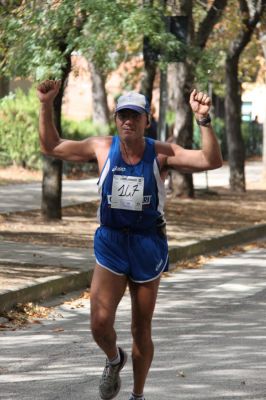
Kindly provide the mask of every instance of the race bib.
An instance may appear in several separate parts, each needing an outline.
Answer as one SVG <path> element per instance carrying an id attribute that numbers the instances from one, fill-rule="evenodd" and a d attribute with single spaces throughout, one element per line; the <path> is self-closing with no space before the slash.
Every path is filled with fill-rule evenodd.
<path id="1" fill-rule="evenodd" d="M 114 175 L 113 178 L 112 188 L 111 203 L 111 208 L 129 210 L 142 211 L 143 196 L 144 190 L 144 177 L 127 176 L 119 175 Z"/>

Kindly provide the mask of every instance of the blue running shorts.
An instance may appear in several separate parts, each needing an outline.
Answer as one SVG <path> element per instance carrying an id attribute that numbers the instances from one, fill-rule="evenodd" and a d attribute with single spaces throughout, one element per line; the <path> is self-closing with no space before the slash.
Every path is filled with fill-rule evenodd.
<path id="1" fill-rule="evenodd" d="M 101 226 L 95 231 L 94 244 L 94 251 L 97 264 L 118 275 L 125 275 L 134 282 L 141 283 L 151 281 L 159 277 L 162 272 L 168 270 L 168 248 L 166 236 L 163 234 L 155 232 L 150 233 L 144 232 L 136 232 L 113 229 L 105 226 Z"/>

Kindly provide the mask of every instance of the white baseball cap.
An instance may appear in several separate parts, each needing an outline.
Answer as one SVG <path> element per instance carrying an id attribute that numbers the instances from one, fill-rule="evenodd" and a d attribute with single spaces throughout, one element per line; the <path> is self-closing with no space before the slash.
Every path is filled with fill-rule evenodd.
<path id="1" fill-rule="evenodd" d="M 143 112 L 149 113 L 150 111 L 150 106 L 148 101 L 146 97 L 142 94 L 133 91 L 119 97 L 117 103 L 115 112 L 117 112 L 123 109 L 130 109 L 138 112 L 139 113 L 145 113 Z"/>

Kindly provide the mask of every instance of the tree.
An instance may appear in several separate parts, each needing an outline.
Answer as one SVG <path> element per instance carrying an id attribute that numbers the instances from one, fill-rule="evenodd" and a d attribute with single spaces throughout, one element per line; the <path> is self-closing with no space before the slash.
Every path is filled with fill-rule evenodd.
<path id="1" fill-rule="evenodd" d="M 206 45 L 208 39 L 214 27 L 221 17 L 227 2 L 226 0 L 217 0 L 210 2 L 200 2 L 200 8 L 194 6 L 192 1 L 182 0 L 175 4 L 183 18 L 182 24 L 180 27 L 183 44 L 181 58 L 179 53 L 179 59 L 171 67 L 171 81 L 176 83 L 176 87 L 171 98 L 170 103 L 171 109 L 175 112 L 174 137 L 177 143 L 186 148 L 192 148 L 193 138 L 193 118 L 191 110 L 189 106 L 189 97 L 192 90 L 196 71 L 196 65 L 200 62 L 202 53 Z M 194 193 L 192 175 L 175 173 L 175 178 L 174 191 L 176 195 L 187 196 L 192 197 Z"/>
<path id="2" fill-rule="evenodd" d="M 266 113 L 265 113 L 263 125 L 263 178 L 266 179 Z M 260 35 L 261 43 L 265 60 L 266 62 L 266 34 L 263 32 L 261 32 Z M 266 22 L 266 16 L 264 16 L 264 26 Z"/>
<path id="3" fill-rule="evenodd" d="M 5 96 L 9 93 L 9 79 L 6 77 L 0 77 L 0 98 L 1 98 Z"/>
<path id="4" fill-rule="evenodd" d="M 75 39 L 80 33 L 82 26 L 82 12 L 81 8 L 76 9 L 77 1 L 74 5 L 70 0 L 66 0 L 59 2 L 21 2 L 19 6 L 6 12 L 4 21 L 5 29 L 3 34 L 5 45 L 5 63 L 2 67 L 2 71 L 9 76 L 19 76 L 30 77 L 34 80 L 40 80 L 50 78 L 60 78 L 62 82 L 62 87 L 54 103 L 54 116 L 57 129 L 61 134 L 61 109 L 65 83 L 71 68 L 71 53 L 75 46 Z M 42 191 L 42 214 L 47 219 L 61 219 L 61 192 L 62 170 L 62 161 L 44 157 Z"/>
<path id="5" fill-rule="evenodd" d="M 109 115 L 109 111 L 107 101 L 107 96 L 105 87 L 106 79 L 105 74 L 98 69 L 93 62 L 89 62 L 90 69 L 92 82 L 92 100 L 93 104 L 92 111 L 92 117 L 94 122 L 101 125 L 106 126 L 110 124 Z"/>
<path id="6" fill-rule="evenodd" d="M 241 54 L 250 40 L 255 28 L 264 12 L 266 12 L 266 5 L 265 0 L 254 1 L 239 0 L 239 9 L 241 24 L 241 28 L 229 47 L 226 57 L 226 94 L 225 99 L 226 121 L 226 130 L 228 149 L 228 158 L 230 170 L 230 188 L 234 191 L 245 191 L 245 176 L 244 172 L 245 158 L 245 151 L 244 144 L 241 132 L 241 87 L 238 70 L 239 64 L 239 59 Z"/>
<path id="7" fill-rule="evenodd" d="M 113 0 L 107 1 L 96 0 L 92 2 L 88 0 L 79 0 L 74 2 L 70 0 L 60 0 L 62 1 L 36 2 L 12 2 L 15 6 L 10 7 L 10 2 L 2 1 L 0 5 L 5 7 L 4 17 L 0 22 L 0 33 L 5 45 L 3 50 L 0 46 L 0 61 L 3 53 L 4 62 L 1 62 L 1 74 L 7 76 L 22 76 L 31 78 L 38 81 L 49 78 L 56 79 L 62 79 L 62 88 L 54 104 L 54 113 L 57 129 L 61 134 L 61 109 L 64 85 L 71 67 L 70 62 L 71 52 L 78 49 L 92 62 L 94 70 L 99 78 L 99 86 L 102 90 L 101 102 L 106 100 L 103 77 L 106 76 L 106 72 L 114 69 L 130 50 L 131 54 L 135 54 L 139 46 L 137 38 L 139 39 L 138 26 L 144 26 L 143 22 L 147 15 L 143 15 L 137 4 L 129 0 L 118 2 Z M 46 219 L 61 218 L 61 184 L 62 166 L 61 161 L 45 158 L 44 166 L 42 210 Z"/>
<path id="8" fill-rule="evenodd" d="M 62 215 L 61 208 L 62 184 L 62 161 L 58 159 L 43 155 L 43 168 L 42 191 L 42 196 L 41 209 L 43 217 L 48 220 L 61 219 Z M 61 137 L 62 135 L 61 121 L 62 107 L 62 103 L 64 92 L 65 83 L 70 72 L 71 68 L 71 53 L 66 54 L 66 65 L 62 69 L 62 73 L 61 78 L 62 84 L 58 94 L 54 102 L 54 117 L 55 125 Z M 61 46 L 65 45 L 62 41 Z"/>
<path id="9" fill-rule="evenodd" d="M 160 0 L 143 0 L 144 6 L 139 8 L 139 3 L 131 0 L 109 1 L 96 0 L 92 2 L 88 0 L 80 0 L 73 2 L 69 0 L 43 2 L 22 2 L 15 14 L 9 15 L 3 24 L 7 51 L 5 55 L 5 67 L 1 70 L 8 73 L 12 76 L 31 76 L 35 81 L 50 77 L 67 79 L 67 72 L 69 68 L 69 58 L 73 50 L 80 51 L 93 65 L 98 74 L 103 78 L 123 61 L 126 61 L 143 50 L 143 42 L 148 44 L 148 48 L 159 53 L 158 62 L 160 66 L 165 65 L 174 54 L 179 61 L 181 55 L 185 55 L 185 61 L 176 63 L 176 72 L 181 71 L 176 80 L 180 80 L 178 94 L 175 99 L 174 108 L 178 115 L 176 124 L 175 135 L 179 142 L 186 147 L 192 147 L 192 116 L 190 110 L 186 109 L 188 102 L 188 94 L 192 85 L 195 68 L 210 32 L 210 29 L 220 17 L 226 1 L 201 2 L 199 7 L 206 3 L 206 8 L 196 30 L 193 29 L 194 20 L 190 15 L 193 3 L 182 1 L 180 8 L 188 23 L 188 40 L 185 44 L 165 29 L 164 10 Z M 157 60 L 146 57 L 144 48 L 144 59 L 149 78 L 145 79 L 147 93 L 151 93 L 151 89 Z M 62 100 L 58 97 L 58 105 L 55 109 L 55 119 L 60 131 L 60 109 Z M 55 196 L 61 192 L 59 183 L 55 187 Z M 53 200 L 56 205 L 55 209 L 60 209 L 60 197 L 58 201 Z M 100 85 L 104 90 L 104 82 L 100 79 Z M 44 191 L 48 184 L 44 182 Z M 103 90 L 103 98 L 107 97 Z"/>
<path id="10" fill-rule="evenodd" d="M 149 100 L 151 104 L 152 101 L 152 96 L 154 81 L 156 74 L 158 58 L 158 52 L 152 46 L 150 40 L 148 36 L 144 35 L 143 42 L 143 53 L 144 67 L 144 71 L 141 84 L 141 91 Z M 143 7 L 153 8 L 153 0 L 143 0 Z"/>
<path id="11" fill-rule="evenodd" d="M 4 21 L 8 15 L 9 15 L 17 9 L 20 5 L 21 1 L 15 1 L 11 2 L 6 0 L 1 0 L 0 3 L 0 18 Z M 6 45 L 4 38 L 4 31 L 5 27 L 4 24 L 0 24 L 0 67 L 4 65 L 5 65 L 5 61 Z M 1 98 L 5 96 L 9 93 L 9 78 L 3 74 L 0 77 L 0 98 Z"/>

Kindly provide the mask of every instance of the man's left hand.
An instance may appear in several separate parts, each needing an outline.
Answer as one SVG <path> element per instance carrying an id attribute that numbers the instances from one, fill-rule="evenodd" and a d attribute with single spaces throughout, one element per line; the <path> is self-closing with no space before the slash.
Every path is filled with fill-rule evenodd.
<path id="1" fill-rule="evenodd" d="M 209 96 L 205 93 L 201 92 L 197 92 L 195 88 L 191 93 L 190 98 L 190 105 L 195 115 L 196 119 L 201 119 L 207 116 L 210 110 L 211 104 L 211 100 Z"/>

